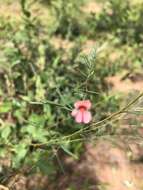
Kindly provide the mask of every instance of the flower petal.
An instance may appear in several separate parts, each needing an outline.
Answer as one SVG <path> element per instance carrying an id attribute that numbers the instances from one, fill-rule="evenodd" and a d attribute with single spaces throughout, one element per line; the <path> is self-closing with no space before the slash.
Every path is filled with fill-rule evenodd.
<path id="1" fill-rule="evenodd" d="M 83 114 L 83 123 L 87 124 L 88 123 L 92 120 L 92 116 L 90 112 L 88 111 L 84 111 Z"/>
<path id="2" fill-rule="evenodd" d="M 78 108 L 80 107 L 83 105 L 83 101 L 77 101 L 78 102 L 75 102 L 74 106 L 76 109 L 80 109 Z"/>
<path id="3" fill-rule="evenodd" d="M 77 109 L 73 109 L 71 113 L 72 116 L 75 117 L 77 115 L 78 111 Z"/>
<path id="4" fill-rule="evenodd" d="M 91 108 L 91 104 L 90 100 L 84 100 L 80 101 L 77 101 L 74 105 L 76 109 L 78 109 L 83 106 L 84 107 L 87 109 L 90 109 Z"/>
<path id="5" fill-rule="evenodd" d="M 75 117 L 75 121 L 78 123 L 82 123 L 83 117 L 83 113 L 80 111 L 79 110 Z"/>
<path id="6" fill-rule="evenodd" d="M 91 104 L 90 100 L 84 100 L 83 103 L 83 107 L 84 105 L 86 109 L 90 109 L 91 108 Z"/>

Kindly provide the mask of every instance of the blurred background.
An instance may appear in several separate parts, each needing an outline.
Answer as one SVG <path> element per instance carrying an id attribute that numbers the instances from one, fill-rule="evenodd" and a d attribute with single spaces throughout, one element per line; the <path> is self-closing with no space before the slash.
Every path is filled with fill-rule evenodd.
<path id="1" fill-rule="evenodd" d="M 0 190 L 7 190 L 120 190 L 143 190 L 143 140 L 142 96 L 135 98 L 142 92 L 143 84 L 143 0 L 137 0 L 25 0 L 0 0 Z M 92 123 L 88 125 L 77 124 L 71 116 L 71 111 L 76 100 L 89 99 L 92 103 Z M 119 113 L 98 125 L 95 124 L 117 112 Z"/>

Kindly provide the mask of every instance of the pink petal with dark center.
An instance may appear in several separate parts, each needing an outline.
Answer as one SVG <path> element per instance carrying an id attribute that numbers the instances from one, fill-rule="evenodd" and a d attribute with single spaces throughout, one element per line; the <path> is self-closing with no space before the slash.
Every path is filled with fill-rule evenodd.
<path id="1" fill-rule="evenodd" d="M 92 120 L 92 116 L 90 112 L 88 111 L 84 111 L 83 114 L 83 123 L 87 124 L 88 123 Z"/>
<path id="2" fill-rule="evenodd" d="M 85 100 L 81 101 L 77 101 L 74 105 L 76 109 L 79 109 L 81 107 L 85 107 L 86 109 L 90 109 L 91 108 L 91 104 L 90 100 Z"/>
<path id="3" fill-rule="evenodd" d="M 75 117 L 75 121 L 78 123 L 82 123 L 83 117 L 83 113 L 79 111 L 78 112 Z"/>

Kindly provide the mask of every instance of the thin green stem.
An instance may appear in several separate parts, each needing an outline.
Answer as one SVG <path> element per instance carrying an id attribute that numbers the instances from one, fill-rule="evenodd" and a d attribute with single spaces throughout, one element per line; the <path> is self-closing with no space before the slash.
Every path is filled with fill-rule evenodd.
<path id="1" fill-rule="evenodd" d="M 123 111 L 125 111 L 131 106 L 135 103 L 143 96 L 143 92 L 140 94 L 133 100 L 120 110 L 119 111 L 114 113 L 102 120 L 98 122 L 94 123 L 93 122 L 90 126 L 94 126 L 95 127 L 103 123 L 104 123 L 109 120 L 123 113 L 125 112 Z M 70 138 L 76 135 L 81 133 L 83 130 L 83 129 L 81 129 L 71 134 L 64 137 L 65 138 Z M 89 128 L 90 127 L 88 126 L 84 128 L 84 132 L 85 130 L 86 132 Z"/>
<path id="2" fill-rule="evenodd" d="M 42 102 L 28 102 L 31 104 L 39 105 L 48 104 L 60 107 L 63 109 L 65 109 L 69 111 L 71 111 L 73 110 L 61 104 L 53 102 L 54 101 L 47 100 L 44 102 L 40 101 Z"/>
<path id="3" fill-rule="evenodd" d="M 115 117 L 125 112 L 130 107 L 135 103 L 143 96 L 143 92 L 141 93 L 133 100 L 124 107 L 117 112 L 114 113 L 104 119 L 100 121 L 95 123 L 93 122 L 91 125 L 81 129 L 69 135 L 67 135 L 62 138 L 61 139 L 62 143 L 65 140 L 70 138 L 83 132 L 86 132 L 91 131 L 96 129 L 96 127 L 100 125 L 105 123 L 106 121 L 110 120 Z M 45 145 L 49 145 L 53 143 L 55 143 L 61 140 L 59 139 L 52 139 L 52 140 L 46 143 L 36 144 L 31 144 L 36 147 L 37 147 Z M 93 126 L 94 128 L 89 129 L 90 126 Z M 59 105 L 60 104 L 56 104 L 58 107 Z M 53 103 L 55 106 L 55 102 L 54 104 L 52 101 L 52 105 Z"/>
<path id="4" fill-rule="evenodd" d="M 119 111 L 114 113 L 102 120 L 98 122 L 91 124 L 91 126 L 96 126 L 107 121 L 108 120 L 112 119 L 114 117 L 123 113 L 125 112 L 123 111 L 125 111 L 140 99 L 143 95 L 143 93 L 140 94 L 133 100 L 120 110 Z"/>

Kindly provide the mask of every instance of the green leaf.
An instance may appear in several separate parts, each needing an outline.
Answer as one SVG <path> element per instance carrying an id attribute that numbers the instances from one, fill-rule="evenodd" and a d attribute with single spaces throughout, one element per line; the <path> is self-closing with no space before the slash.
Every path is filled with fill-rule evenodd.
<path id="1" fill-rule="evenodd" d="M 43 107 L 44 111 L 44 115 L 47 120 L 48 124 L 53 124 L 55 115 L 52 114 L 51 110 L 51 106 L 47 104 L 44 104 Z"/>
<path id="2" fill-rule="evenodd" d="M 43 174 L 48 175 L 53 174 L 56 170 L 55 166 L 51 157 L 48 156 L 50 155 L 46 153 L 42 153 L 40 156 L 40 158 L 37 163 L 36 166 L 37 164 L 37 166 Z"/>
<path id="3" fill-rule="evenodd" d="M 12 160 L 13 166 L 13 168 L 18 168 L 19 167 L 21 162 L 24 158 L 25 157 L 28 150 L 28 148 L 26 144 L 24 143 L 20 143 L 22 144 L 15 145 L 14 150 L 15 153 Z"/>
<path id="4" fill-rule="evenodd" d="M 11 127 L 9 126 L 4 126 L 1 131 L 1 138 L 5 139 L 4 140 L 8 139 L 9 136 L 11 132 Z"/>
<path id="5" fill-rule="evenodd" d="M 61 147 L 68 155 L 74 157 L 72 158 L 77 159 L 79 158 L 68 149 L 67 145 L 61 145 Z"/>
<path id="6" fill-rule="evenodd" d="M 23 13 L 26 17 L 30 17 L 31 16 L 31 12 L 30 14 L 29 10 L 27 10 L 26 6 L 27 0 L 21 0 L 21 6 Z"/>
<path id="7" fill-rule="evenodd" d="M 1 159 L 3 157 L 5 157 L 6 153 L 6 149 L 4 148 L 0 148 L 0 155 Z"/>
<path id="8" fill-rule="evenodd" d="M 23 134 L 24 133 L 27 133 L 31 136 L 33 140 L 38 140 L 40 142 L 47 142 L 47 137 L 49 133 L 43 129 L 41 128 L 36 127 L 38 126 L 29 125 L 25 127 L 22 129 Z"/>
<path id="9" fill-rule="evenodd" d="M 36 79 L 36 94 L 35 98 L 37 101 L 42 100 L 44 100 L 45 96 L 45 92 L 44 85 L 42 83 L 40 76 L 37 76 Z"/>
<path id="10" fill-rule="evenodd" d="M 11 111 L 12 107 L 12 103 L 10 102 L 3 102 L 1 106 L 0 104 L 0 113 L 9 113 L 7 112 Z"/>
<path id="11" fill-rule="evenodd" d="M 35 125 L 39 128 L 39 127 L 43 127 L 45 123 L 45 119 L 43 115 L 33 114 L 35 113 L 31 114 L 29 118 L 29 122 L 34 124 Z"/>

